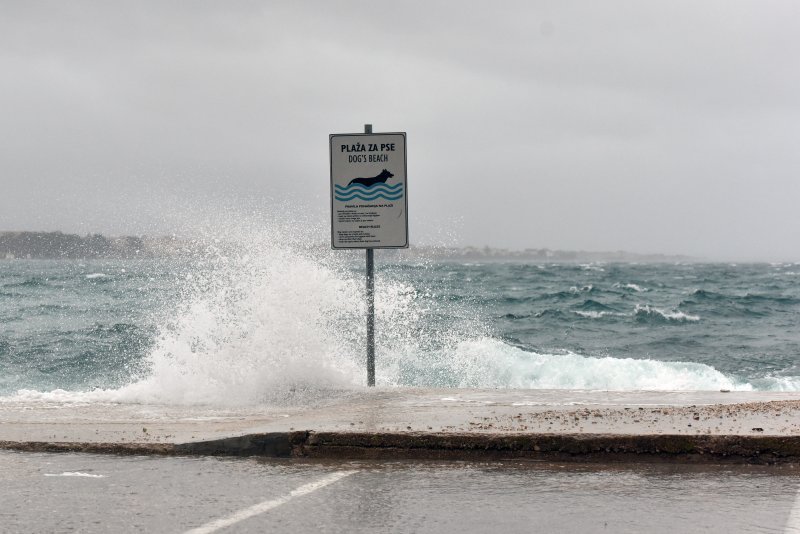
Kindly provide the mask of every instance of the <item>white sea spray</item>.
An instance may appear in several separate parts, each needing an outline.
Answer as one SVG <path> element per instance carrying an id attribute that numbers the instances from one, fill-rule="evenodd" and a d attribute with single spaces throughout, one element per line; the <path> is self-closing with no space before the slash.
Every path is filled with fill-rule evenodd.
<path id="1" fill-rule="evenodd" d="M 773 376 L 730 364 L 724 345 L 698 340 L 699 334 L 721 337 L 720 324 L 753 324 L 797 304 L 784 286 L 760 288 L 743 283 L 721 287 L 729 275 L 744 276 L 746 267 L 706 266 L 701 277 L 690 273 L 701 267 L 648 268 L 604 265 L 603 270 L 566 265 L 438 264 L 417 257 L 412 266 L 378 250 L 377 305 L 377 383 L 384 387 L 446 387 L 627 390 L 800 390 L 800 381 L 785 364 Z M 229 405 L 272 403 L 304 403 L 365 387 L 364 354 L 365 322 L 363 252 L 330 252 L 323 244 L 326 233 L 287 217 L 283 225 L 212 220 L 175 272 L 158 283 L 177 282 L 180 299 L 159 310 L 153 344 L 110 360 L 96 359 L 63 371 L 64 381 L 40 371 L 31 358 L 31 377 L 0 402 L 85 403 L 103 402 Z M 70 278 L 87 292 L 75 296 L 77 308 L 84 305 L 80 295 L 96 298 L 98 310 L 118 294 L 148 293 L 148 279 L 131 266 L 128 278 L 119 265 L 88 264 L 74 267 Z M 72 338 L 61 337 L 56 328 L 41 365 L 64 363 L 62 339 L 102 343 L 138 324 L 133 320 L 128 324 L 89 324 Z M 25 290 L 34 298 L 58 290 L 63 281 L 25 275 L 2 289 L 10 296 Z M 114 370 L 128 382 L 85 379 L 79 372 L 93 373 L 108 361 L 124 363 Z M 32 312 L 68 317 L 55 303 L 46 302 L 53 310 L 30 306 Z M 19 348 L 1 339 L 0 351 Z M 82 356 L 84 345 L 76 343 L 75 355 Z M 711 356 L 697 356 L 696 346 Z M 496 318 L 505 330 L 490 324 Z M 13 375 L 4 377 L 13 388 Z M 101 314 L 89 318 L 102 323 Z"/>

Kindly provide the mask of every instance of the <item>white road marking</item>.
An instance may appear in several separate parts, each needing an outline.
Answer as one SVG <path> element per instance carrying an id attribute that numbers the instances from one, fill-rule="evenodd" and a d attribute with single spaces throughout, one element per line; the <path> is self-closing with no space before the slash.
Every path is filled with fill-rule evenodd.
<path id="1" fill-rule="evenodd" d="M 797 494 L 792 508 L 785 526 L 784 532 L 787 534 L 800 534 L 800 489 Z"/>
<path id="2" fill-rule="evenodd" d="M 201 526 L 187 531 L 186 534 L 209 534 L 254 516 L 268 511 L 288 502 L 293 498 L 305 495 L 320 489 L 356 472 L 354 471 L 343 471 L 333 473 L 319 480 L 302 486 L 279 498 L 262 502 L 245 509 L 239 511 L 229 516 L 212 521 Z"/>
<path id="3" fill-rule="evenodd" d="M 44 476 L 47 477 L 77 477 L 98 478 L 105 478 L 105 475 L 85 473 L 81 472 L 62 472 L 64 473 L 57 474 L 45 473 Z"/>

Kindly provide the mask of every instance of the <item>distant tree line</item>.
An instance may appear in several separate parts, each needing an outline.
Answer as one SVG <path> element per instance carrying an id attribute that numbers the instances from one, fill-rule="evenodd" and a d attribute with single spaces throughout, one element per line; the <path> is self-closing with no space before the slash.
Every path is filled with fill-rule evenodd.
<path id="1" fill-rule="evenodd" d="M 128 236 L 113 238 L 109 238 L 99 234 L 90 234 L 82 237 L 76 234 L 65 234 L 61 232 L 0 232 L 0 259 L 23 258 L 53 259 L 64 258 L 80 259 L 85 258 L 134 257 L 149 254 L 142 237 Z"/>
<path id="2" fill-rule="evenodd" d="M 552 250 L 547 248 L 536 249 L 512 250 L 501 248 L 466 246 L 468 247 L 413 247 L 407 250 L 389 251 L 384 251 L 384 254 L 393 254 L 410 259 L 417 258 L 422 258 L 446 261 L 450 260 L 459 261 L 510 261 L 533 262 L 560 262 L 567 263 L 590 262 L 650 262 L 654 263 L 669 262 L 684 262 L 697 261 L 697 259 L 686 255 L 641 254 L 619 251 Z"/>
<path id="3" fill-rule="evenodd" d="M 207 255 L 236 253 L 237 243 L 216 242 L 211 246 L 203 240 L 183 239 L 172 236 L 153 237 L 149 236 L 139 237 L 135 236 L 107 237 L 100 234 L 90 234 L 83 236 L 58 232 L 0 232 L 0 260 L 18 258 L 45 259 L 142 258 L 171 256 L 195 257 Z M 605 252 L 538 249 L 513 250 L 487 247 L 437 247 L 415 246 L 404 250 L 384 250 L 382 255 L 400 260 L 479 261 L 591 262 L 657 262 L 698 261 L 692 257 L 660 254 L 638 254 L 621 251 Z M 330 248 L 326 242 L 307 247 L 316 251 Z"/>

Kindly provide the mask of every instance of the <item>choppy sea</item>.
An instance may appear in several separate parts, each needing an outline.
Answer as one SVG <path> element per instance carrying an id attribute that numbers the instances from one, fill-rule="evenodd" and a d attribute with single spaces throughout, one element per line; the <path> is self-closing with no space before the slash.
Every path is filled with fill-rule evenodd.
<path id="1" fill-rule="evenodd" d="M 600 390 L 800 390 L 800 264 L 626 264 L 476 263 L 410 260 L 376 251 L 377 381 L 379 386 L 581 389 Z M 303 393 L 364 387 L 365 320 L 363 256 L 356 252 L 299 252 L 277 247 L 179 258 L 128 260 L 0 260 L 0 400 L 36 399 L 209 404 L 249 404 L 302 398 Z"/>

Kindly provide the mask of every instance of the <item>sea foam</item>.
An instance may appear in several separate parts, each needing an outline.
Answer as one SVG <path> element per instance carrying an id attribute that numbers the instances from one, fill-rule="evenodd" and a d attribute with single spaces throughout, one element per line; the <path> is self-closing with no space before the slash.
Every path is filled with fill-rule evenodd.
<path id="1" fill-rule="evenodd" d="M 726 389 L 747 391 L 754 389 L 751 384 L 739 382 L 704 364 L 688 362 L 665 362 L 646 359 L 603 357 L 590 357 L 572 353 L 550 354 L 526 351 L 491 338 L 480 338 L 460 342 L 450 350 L 440 355 L 426 354 L 408 355 L 401 361 L 394 362 L 398 369 L 390 370 L 388 377 L 393 384 L 438 387 L 553 389 L 623 390 L 713 390 Z M 415 368 L 410 373 L 408 367 Z"/>

